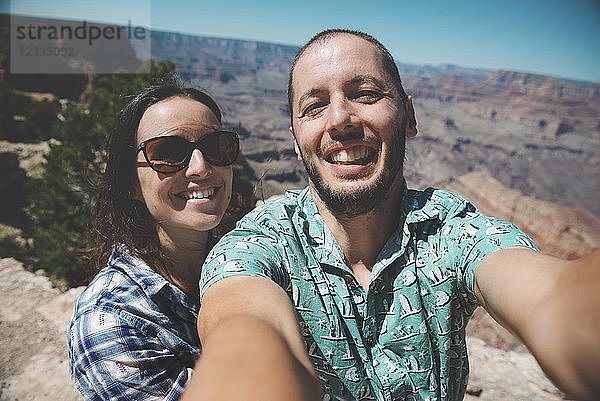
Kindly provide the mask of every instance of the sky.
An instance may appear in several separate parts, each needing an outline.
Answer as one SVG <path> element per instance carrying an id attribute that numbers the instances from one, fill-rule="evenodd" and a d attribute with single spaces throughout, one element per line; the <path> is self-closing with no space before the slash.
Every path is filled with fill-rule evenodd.
<path id="1" fill-rule="evenodd" d="M 551 75 L 556 77 L 595 82 L 600 82 L 600 0 L 423 0 L 419 1 L 349 0 L 308 0 L 288 2 L 280 0 L 168 0 L 0 0 L 0 12 L 45 17 L 123 24 L 132 23 L 153 29 L 216 37 L 255 40 L 300 46 L 321 30 L 329 28 L 347 28 L 365 31 L 380 40 L 390 51 L 396 60 L 403 63 L 436 65 L 445 64 L 492 69 L 502 69 Z"/>

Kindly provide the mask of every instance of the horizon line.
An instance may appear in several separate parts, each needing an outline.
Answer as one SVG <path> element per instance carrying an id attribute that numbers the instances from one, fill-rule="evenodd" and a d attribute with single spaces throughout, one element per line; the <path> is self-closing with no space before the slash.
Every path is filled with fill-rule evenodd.
<path id="1" fill-rule="evenodd" d="M 474 70 L 481 70 L 491 72 L 505 71 L 531 75 L 544 76 L 553 78 L 563 82 L 581 84 L 600 84 L 600 80 L 594 80 L 570 77 L 552 74 L 519 69 L 512 69 L 504 67 L 485 67 L 462 64 L 458 64 L 450 62 L 441 62 L 437 64 L 428 63 L 406 62 L 400 61 L 394 57 L 396 64 L 416 67 L 421 66 L 434 68 L 448 66 Z M 140 25 L 149 30 L 151 34 L 154 32 L 168 33 L 196 37 L 215 39 L 235 40 L 239 41 L 261 43 L 291 47 L 296 47 L 300 49 L 302 45 L 268 41 L 260 39 L 244 38 L 216 35 L 206 35 L 188 32 L 179 31 L 167 28 L 156 28 Z M 19 14 L 8 13 L 0 11 L 0 16 L 4 15 L 9 17 L 16 16 L 29 17 L 50 20 L 75 22 L 82 21 L 108 25 L 120 25 L 120 23 L 104 21 L 100 21 L 86 18 L 82 19 L 73 19 L 50 17 L 45 17 L 37 15 Z"/>

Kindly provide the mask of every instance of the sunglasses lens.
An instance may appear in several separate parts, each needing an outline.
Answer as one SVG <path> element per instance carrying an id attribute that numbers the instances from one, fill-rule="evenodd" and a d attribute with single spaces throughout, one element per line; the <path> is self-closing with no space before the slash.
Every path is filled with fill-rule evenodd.
<path id="1" fill-rule="evenodd" d="M 156 171 L 167 173 L 172 173 L 180 170 L 185 166 L 190 147 L 188 142 L 183 138 L 176 136 L 165 136 L 156 138 L 146 143 L 145 151 L 148 161 Z"/>
<path id="2" fill-rule="evenodd" d="M 216 166 L 227 166 L 232 164 L 236 159 L 239 153 L 239 140 L 236 133 L 225 131 L 218 131 L 204 135 L 195 145 L 183 138 L 178 136 L 163 136 L 154 138 L 147 141 L 143 145 L 144 152 L 148 162 L 154 170 L 163 173 L 174 173 L 185 168 L 189 162 L 193 149 L 198 148 L 209 163 Z"/>
<path id="3" fill-rule="evenodd" d="M 236 159 L 239 153 L 239 140 L 236 133 L 225 131 L 219 131 L 204 136 L 201 140 L 201 151 L 208 162 L 217 166 L 226 166 L 232 164 Z"/>

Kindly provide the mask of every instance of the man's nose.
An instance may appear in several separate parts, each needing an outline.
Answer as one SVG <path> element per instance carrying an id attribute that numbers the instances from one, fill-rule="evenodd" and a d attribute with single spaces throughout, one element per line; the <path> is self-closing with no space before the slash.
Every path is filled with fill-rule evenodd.
<path id="1" fill-rule="evenodd" d="M 356 117 L 353 112 L 352 107 L 347 98 L 341 98 L 339 99 L 331 99 L 329 106 L 327 124 L 327 130 L 330 135 L 341 135 L 349 129 L 356 127 L 357 124 Z"/>
<path id="2" fill-rule="evenodd" d="M 202 178 L 210 176 L 213 172 L 213 166 L 207 161 L 202 153 L 199 149 L 194 149 L 191 156 L 189 164 L 186 169 L 186 177 L 198 177 Z"/>

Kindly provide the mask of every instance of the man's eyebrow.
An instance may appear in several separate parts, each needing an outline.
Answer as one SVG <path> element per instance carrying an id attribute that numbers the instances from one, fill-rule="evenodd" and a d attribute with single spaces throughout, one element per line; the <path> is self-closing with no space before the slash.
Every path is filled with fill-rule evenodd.
<path id="1" fill-rule="evenodd" d="M 301 104 L 308 98 L 319 94 L 323 92 L 321 89 L 318 89 L 314 88 L 302 94 L 299 98 L 297 104 L 298 108 L 300 108 Z"/>
<path id="2" fill-rule="evenodd" d="M 366 83 L 370 83 L 373 84 L 379 88 L 384 89 L 386 88 L 386 85 L 381 81 L 373 76 L 369 75 L 359 75 L 350 80 L 349 84 L 353 85 Z"/>
<path id="3" fill-rule="evenodd" d="M 350 85 L 357 85 L 366 83 L 370 83 L 376 86 L 382 90 L 387 90 L 385 84 L 380 80 L 371 75 L 358 75 L 351 79 L 348 83 Z M 314 88 L 300 95 L 297 104 L 298 109 L 306 99 L 310 97 L 318 95 L 325 91 L 321 89 Z"/>

